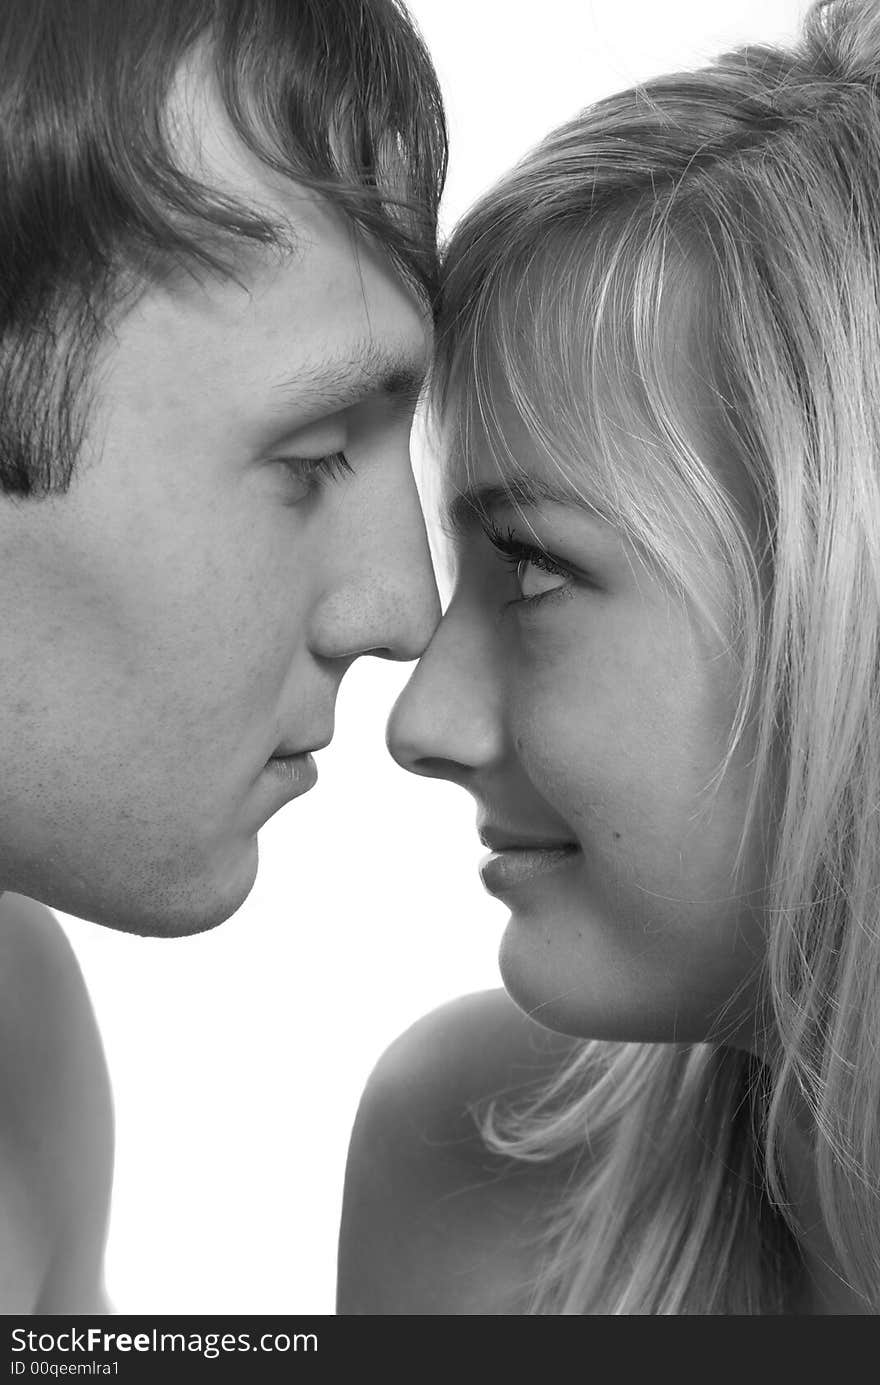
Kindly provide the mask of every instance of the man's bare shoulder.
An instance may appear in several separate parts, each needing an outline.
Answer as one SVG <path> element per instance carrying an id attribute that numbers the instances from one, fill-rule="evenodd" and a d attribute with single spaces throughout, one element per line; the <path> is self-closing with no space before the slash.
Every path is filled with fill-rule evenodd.
<path id="1" fill-rule="evenodd" d="M 101 1311 L 104 1303 L 101 1276 L 112 1178 L 113 1126 L 110 1087 L 103 1050 L 92 1006 L 75 955 L 58 921 L 46 907 L 22 896 L 6 893 L 0 899 L 0 1133 L 4 1158 L 0 1174 L 0 1199 L 16 1197 L 23 1207 L 38 1206 L 40 1215 L 26 1228 L 27 1215 L 20 1213 L 20 1236 L 31 1230 L 33 1259 L 43 1267 L 32 1312 L 73 1313 Z M 15 1285 L 16 1265 L 0 1263 L 0 1283 Z M 19 1245 L 20 1264 L 25 1264 L 27 1246 Z"/>
<path id="2" fill-rule="evenodd" d="M 551 1078 L 571 1054 L 577 1041 L 550 1032 L 525 1016 L 502 990 L 465 996 L 426 1015 L 397 1039 L 377 1063 L 362 1097 L 349 1149 L 340 1239 L 338 1313 L 346 1314 L 488 1314 L 521 1311 L 514 1306 L 532 1270 L 525 1229 L 556 1190 L 553 1171 L 511 1162 L 485 1148 L 473 1112 L 492 1097 L 512 1097 Z"/>

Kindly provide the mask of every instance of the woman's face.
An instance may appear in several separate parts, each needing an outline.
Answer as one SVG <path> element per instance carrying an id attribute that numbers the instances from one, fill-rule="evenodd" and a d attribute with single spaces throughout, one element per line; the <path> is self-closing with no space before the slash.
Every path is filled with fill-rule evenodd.
<path id="1" fill-rule="evenodd" d="M 508 409 L 505 434 L 528 480 L 516 502 L 500 488 L 495 463 L 475 458 L 468 490 L 488 515 L 486 525 L 462 498 L 453 504 L 455 584 L 446 615 L 391 715 L 388 745 L 408 770 L 458 782 L 476 798 L 478 831 L 492 854 L 482 866 L 484 883 L 511 911 L 499 958 L 504 982 L 519 1005 L 548 1027 L 577 1035 L 635 1041 L 699 1041 L 718 1023 L 735 1042 L 750 1043 L 764 937 L 760 911 L 769 818 L 762 804 L 738 888 L 732 876 L 751 781 L 750 742 L 744 743 L 715 793 L 707 788 L 724 755 L 739 693 L 735 658 L 611 525 L 560 493 L 558 474 Z M 690 523 L 681 543 L 709 543 Z"/>

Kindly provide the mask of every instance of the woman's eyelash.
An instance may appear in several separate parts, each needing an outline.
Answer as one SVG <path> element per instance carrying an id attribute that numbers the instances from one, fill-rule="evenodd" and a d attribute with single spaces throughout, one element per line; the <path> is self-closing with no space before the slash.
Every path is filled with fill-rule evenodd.
<path id="1" fill-rule="evenodd" d="M 522 561 L 530 562 L 540 569 L 553 575 L 570 577 L 571 573 L 559 564 L 543 550 L 533 545 L 526 544 L 509 529 L 504 535 L 492 520 L 487 520 L 482 526 L 488 540 L 505 563 L 515 572 Z"/>

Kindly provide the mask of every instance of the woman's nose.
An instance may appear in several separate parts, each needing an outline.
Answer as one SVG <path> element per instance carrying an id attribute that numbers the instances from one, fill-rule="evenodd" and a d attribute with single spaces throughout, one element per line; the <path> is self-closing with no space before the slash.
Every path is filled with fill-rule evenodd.
<path id="1" fill-rule="evenodd" d="M 476 773 L 494 765 L 502 755 L 503 739 L 498 687 L 485 652 L 478 649 L 453 603 L 392 710 L 387 729 L 387 745 L 395 761 L 412 773 L 448 779 L 466 786 Z"/>

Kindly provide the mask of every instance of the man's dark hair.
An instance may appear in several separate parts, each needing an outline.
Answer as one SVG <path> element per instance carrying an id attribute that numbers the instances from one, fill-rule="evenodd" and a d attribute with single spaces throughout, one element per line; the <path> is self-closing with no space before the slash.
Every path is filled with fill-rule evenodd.
<path id="1" fill-rule="evenodd" d="M 1 0 L 0 25 L 0 490 L 25 498 L 68 489 L 83 436 L 90 372 L 112 315 L 149 283 L 180 270 L 235 276 L 235 264 L 248 244 L 288 249 L 290 231 L 249 206 L 186 175 L 172 146 L 166 118 L 172 82 L 185 59 L 203 44 L 229 116 L 240 138 L 269 167 L 320 193 L 361 232 L 380 244 L 404 279 L 432 306 L 437 286 L 437 211 L 446 171 L 447 136 L 440 90 L 425 46 L 399 0 Z"/>

